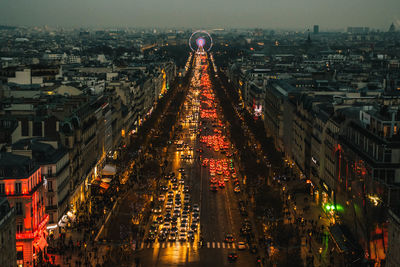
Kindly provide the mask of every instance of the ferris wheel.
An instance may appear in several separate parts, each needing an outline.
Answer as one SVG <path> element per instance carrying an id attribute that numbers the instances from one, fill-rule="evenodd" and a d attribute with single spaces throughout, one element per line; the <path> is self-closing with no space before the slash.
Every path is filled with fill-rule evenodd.
<path id="1" fill-rule="evenodd" d="M 198 30 L 194 32 L 193 32 L 189 39 L 189 46 L 193 52 L 209 52 L 211 49 L 213 45 L 213 41 L 211 36 L 207 31 L 203 30 Z"/>

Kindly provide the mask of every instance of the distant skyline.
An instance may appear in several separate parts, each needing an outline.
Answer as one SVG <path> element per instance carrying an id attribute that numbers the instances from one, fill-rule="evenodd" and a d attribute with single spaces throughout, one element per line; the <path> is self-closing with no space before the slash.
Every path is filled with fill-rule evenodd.
<path id="1" fill-rule="evenodd" d="M 344 29 L 350 26 L 365 26 L 376 29 L 387 30 L 392 22 L 396 25 L 396 29 L 400 29 L 400 0 L 277 0 L 133 0 L 0 0 L 0 24 L 7 25 L 26 26 L 77 27 L 162 27 L 225 28 L 242 28 L 311 29 L 314 24 L 320 25 L 320 31 L 335 29 Z"/>

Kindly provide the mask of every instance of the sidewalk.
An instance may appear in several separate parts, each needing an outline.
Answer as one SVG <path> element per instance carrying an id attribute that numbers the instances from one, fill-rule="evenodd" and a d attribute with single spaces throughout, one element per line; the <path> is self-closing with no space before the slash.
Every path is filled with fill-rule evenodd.
<path id="1" fill-rule="evenodd" d="M 317 203 L 313 201 L 311 194 L 301 193 L 291 194 L 290 200 L 286 196 L 285 206 L 291 214 L 292 222 L 298 224 L 302 238 L 302 242 L 301 255 L 306 266 L 312 262 L 313 266 L 339 266 L 340 259 L 334 259 L 337 258 L 333 252 L 335 248 L 334 244 L 330 239 L 330 235 L 329 231 L 330 221 Z M 291 190 L 294 183 L 291 181 L 286 183 L 287 192 Z"/>

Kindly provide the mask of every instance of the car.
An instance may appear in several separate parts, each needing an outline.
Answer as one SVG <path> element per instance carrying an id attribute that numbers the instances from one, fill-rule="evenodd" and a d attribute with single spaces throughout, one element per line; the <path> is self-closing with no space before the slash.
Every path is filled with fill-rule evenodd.
<path id="1" fill-rule="evenodd" d="M 171 229 L 165 227 L 165 226 L 161 229 L 160 234 L 164 233 L 162 234 L 168 234 L 170 230 Z"/>
<path id="2" fill-rule="evenodd" d="M 173 215 L 176 216 L 180 216 L 180 211 L 178 210 L 174 210 Z"/>
<path id="3" fill-rule="evenodd" d="M 214 192 L 218 191 L 218 186 L 216 184 L 212 184 L 210 187 L 210 190 Z"/>
<path id="4" fill-rule="evenodd" d="M 175 207 L 178 208 L 182 207 L 181 206 L 181 202 L 180 201 L 176 201 L 175 203 Z"/>
<path id="5" fill-rule="evenodd" d="M 168 191 L 168 186 L 164 185 L 163 184 L 160 188 L 161 190 L 165 192 L 166 191 Z"/>
<path id="6" fill-rule="evenodd" d="M 228 261 L 232 262 L 237 260 L 238 256 L 239 255 L 235 252 L 232 252 L 228 253 Z"/>
<path id="7" fill-rule="evenodd" d="M 183 242 L 187 240 L 186 237 L 186 233 L 182 232 L 179 234 L 179 241 Z"/>
<path id="8" fill-rule="evenodd" d="M 232 243 L 234 240 L 234 238 L 232 234 L 231 233 L 227 233 L 225 236 L 225 242 L 228 243 Z"/>
<path id="9" fill-rule="evenodd" d="M 234 189 L 235 194 L 236 193 L 240 193 L 241 191 L 239 186 L 236 186 Z"/>
<path id="10" fill-rule="evenodd" d="M 162 223 L 163 221 L 163 216 L 161 215 L 156 218 L 156 219 L 158 223 Z"/>
<path id="11" fill-rule="evenodd" d="M 167 195 L 169 196 L 167 197 L 172 196 L 174 195 L 174 192 L 172 191 L 168 191 Z"/>
<path id="12" fill-rule="evenodd" d="M 197 223 L 193 223 L 193 221 L 190 227 L 190 228 L 193 232 L 197 232 L 198 228 L 198 224 Z"/>
<path id="13" fill-rule="evenodd" d="M 150 233 L 147 237 L 146 240 L 148 242 L 154 242 L 156 238 L 155 234 Z"/>
<path id="14" fill-rule="evenodd" d="M 172 208 L 173 204 L 172 202 L 167 202 L 166 206 L 164 207 L 168 208 Z"/>
<path id="15" fill-rule="evenodd" d="M 158 201 L 163 202 L 165 201 L 165 195 L 163 194 L 158 197 Z"/>
<path id="16" fill-rule="evenodd" d="M 159 242 L 164 242 L 167 238 L 167 234 L 164 233 L 160 233 L 158 239 Z"/>
<path id="17" fill-rule="evenodd" d="M 199 212 L 200 211 L 199 206 L 198 204 L 193 204 L 193 211 L 195 211 Z"/>
<path id="18" fill-rule="evenodd" d="M 174 176 L 171 180 L 171 183 L 177 183 L 178 179 L 175 177 Z"/>
<path id="19" fill-rule="evenodd" d="M 218 185 L 220 188 L 224 188 L 225 186 L 225 182 L 224 181 L 220 181 L 219 180 Z"/>
<path id="20" fill-rule="evenodd" d="M 182 214 L 181 219 L 184 220 L 188 220 L 188 216 L 189 218 L 188 214 Z"/>
<path id="21" fill-rule="evenodd" d="M 186 158 L 186 155 L 185 154 L 181 154 L 181 157 L 179 158 L 184 159 Z"/>
<path id="22" fill-rule="evenodd" d="M 157 214 L 161 213 L 162 210 L 160 206 L 155 206 L 152 210 L 153 213 Z"/>
<path id="23" fill-rule="evenodd" d="M 177 184 L 173 184 L 172 189 L 174 190 L 178 190 L 178 185 Z"/>
<path id="24" fill-rule="evenodd" d="M 179 181 L 179 184 L 185 184 L 185 181 L 182 177 Z"/>
<path id="25" fill-rule="evenodd" d="M 188 228 L 187 227 L 188 221 L 186 219 L 182 219 L 180 224 L 181 226 L 182 227 Z"/>
<path id="26" fill-rule="evenodd" d="M 218 181 L 214 176 L 213 179 L 212 177 L 210 181 L 212 185 L 213 184 L 214 184 L 218 182 Z"/>
<path id="27" fill-rule="evenodd" d="M 245 250 L 246 248 L 247 247 L 245 242 L 241 241 L 242 242 L 238 242 L 237 246 L 238 250 Z"/>
<path id="28" fill-rule="evenodd" d="M 172 233 L 176 233 L 178 230 L 176 226 L 175 226 L 171 227 L 170 233 L 171 232 Z"/>
<path id="29" fill-rule="evenodd" d="M 184 186 L 183 191 L 185 192 L 189 192 L 189 186 Z"/>
<path id="30" fill-rule="evenodd" d="M 172 216 L 170 212 L 166 212 L 165 216 L 164 217 L 164 221 L 170 221 L 170 220 Z"/>
<path id="31" fill-rule="evenodd" d="M 177 233 L 174 232 L 170 233 L 169 238 L 168 236 L 168 241 L 176 241 L 176 234 Z"/>
<path id="32" fill-rule="evenodd" d="M 165 222 L 163 228 L 168 229 L 172 228 L 171 227 L 171 226 L 170 222 Z"/>
<path id="33" fill-rule="evenodd" d="M 177 170 L 181 173 L 185 172 L 184 168 L 180 168 Z"/>
<path id="34" fill-rule="evenodd" d="M 190 229 L 187 233 L 187 238 L 188 236 L 189 241 L 194 241 L 194 232 L 191 230 Z"/>

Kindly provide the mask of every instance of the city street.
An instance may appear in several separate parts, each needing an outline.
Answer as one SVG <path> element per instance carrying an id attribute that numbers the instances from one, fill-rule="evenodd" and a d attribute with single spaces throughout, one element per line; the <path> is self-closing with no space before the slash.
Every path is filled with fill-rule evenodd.
<path id="1" fill-rule="evenodd" d="M 146 233 L 144 241 L 138 245 L 133 266 L 139 262 L 144 266 L 206 266 L 223 266 L 233 264 L 239 266 L 252 266 L 256 264 L 256 258 L 250 251 L 246 238 L 242 236 L 240 230 L 244 220 L 239 211 L 239 201 L 244 199 L 240 191 L 241 177 L 236 177 L 235 164 L 232 159 L 232 149 L 231 144 L 227 139 L 221 116 L 214 98 L 208 74 L 206 55 L 198 54 L 195 60 L 196 64 L 190 89 L 183 110 L 180 115 L 181 131 L 177 133 L 175 138 L 167 151 L 167 160 L 169 164 L 166 170 L 166 177 L 159 180 L 159 187 L 166 186 L 168 190 L 161 191 L 159 196 L 154 195 L 156 209 L 146 228 Z M 180 203 L 184 197 L 184 205 Z M 166 200 L 169 195 L 170 202 Z M 161 212 L 156 210 L 161 207 Z M 230 167 L 228 171 L 228 161 Z M 175 201 L 172 201 L 174 195 Z"/>

